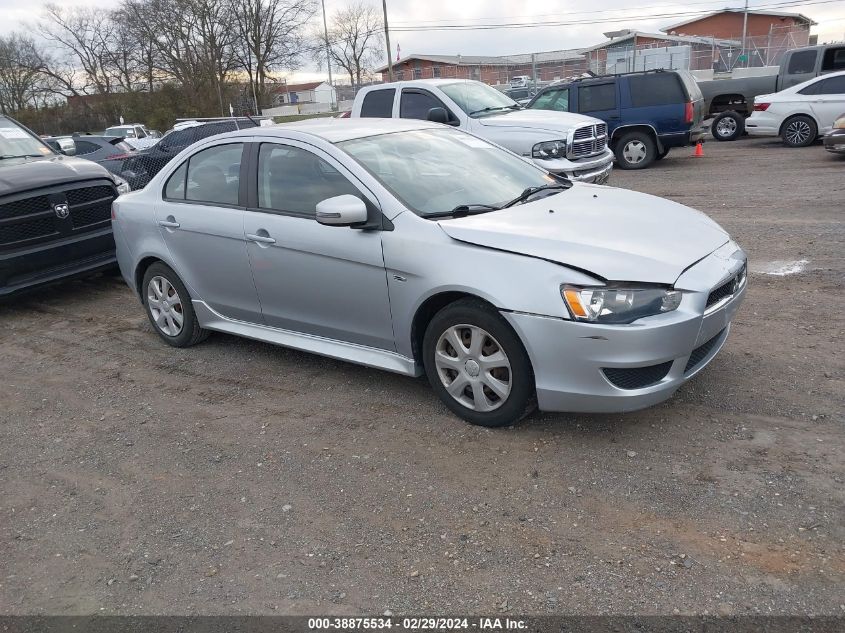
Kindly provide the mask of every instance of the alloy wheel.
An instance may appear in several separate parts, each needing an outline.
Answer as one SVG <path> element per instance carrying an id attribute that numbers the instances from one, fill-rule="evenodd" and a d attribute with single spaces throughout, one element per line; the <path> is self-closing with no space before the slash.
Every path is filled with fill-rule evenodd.
<path id="1" fill-rule="evenodd" d="M 481 412 L 493 411 L 505 403 L 511 391 L 512 384 L 511 365 L 506 353 L 497 340 L 487 331 L 477 326 L 464 324 L 459 324 L 450 327 L 440 335 L 435 348 L 434 358 L 438 376 L 446 390 L 457 402 L 470 409 Z"/>
<path id="2" fill-rule="evenodd" d="M 625 144 L 622 154 L 626 161 L 630 164 L 637 164 L 645 160 L 647 153 L 647 149 L 644 143 L 639 140 L 632 140 Z"/>
<path id="3" fill-rule="evenodd" d="M 806 143 L 812 132 L 809 124 L 803 120 L 795 120 L 788 124 L 784 133 L 787 142 L 793 145 L 800 145 Z"/>
<path id="4" fill-rule="evenodd" d="M 163 276 L 155 276 L 150 279 L 147 289 L 147 302 L 149 310 L 157 327 L 165 334 L 169 336 L 178 336 L 182 330 L 184 319 L 182 302 L 175 287 Z"/>

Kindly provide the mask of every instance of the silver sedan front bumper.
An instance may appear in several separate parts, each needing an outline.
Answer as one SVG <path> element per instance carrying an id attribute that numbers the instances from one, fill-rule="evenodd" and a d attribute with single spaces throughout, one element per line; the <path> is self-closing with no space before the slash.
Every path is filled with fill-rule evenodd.
<path id="1" fill-rule="evenodd" d="M 733 252 L 728 255 L 715 253 L 682 275 L 675 287 L 685 291 L 681 306 L 673 312 L 641 319 L 628 325 L 601 325 L 521 313 L 503 313 L 524 343 L 534 370 L 539 408 L 545 411 L 591 412 L 624 412 L 651 406 L 669 398 L 682 384 L 697 374 L 716 356 L 728 337 L 732 320 L 745 295 L 747 282 L 707 307 L 708 299 L 727 280 L 745 265 L 745 254 L 731 242 Z M 683 281 L 685 277 L 697 288 L 691 291 L 686 289 Z"/>

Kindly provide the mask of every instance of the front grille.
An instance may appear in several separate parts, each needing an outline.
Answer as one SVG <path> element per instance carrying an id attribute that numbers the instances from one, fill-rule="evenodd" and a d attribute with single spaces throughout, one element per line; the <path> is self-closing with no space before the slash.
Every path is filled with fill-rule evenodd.
<path id="1" fill-rule="evenodd" d="M 0 226 L 0 244 L 10 244 L 58 234 L 53 218 L 48 217 Z"/>
<path id="2" fill-rule="evenodd" d="M 734 294 L 740 289 L 746 278 L 746 264 L 743 264 L 742 268 L 733 276 L 725 282 L 710 292 L 706 304 L 707 309 L 726 298 Z"/>
<path id="3" fill-rule="evenodd" d="M 628 390 L 644 388 L 655 384 L 661 381 L 668 373 L 674 361 L 668 361 L 663 363 L 646 367 L 632 368 L 603 368 L 602 371 L 611 383 L 618 388 Z"/>
<path id="4" fill-rule="evenodd" d="M 574 131 L 572 147 L 570 151 L 570 157 L 577 159 L 596 155 L 604 151 L 607 145 L 607 127 L 605 123 L 583 126 Z"/>
<path id="5" fill-rule="evenodd" d="M 685 367 L 684 372 L 686 374 L 699 365 L 702 361 L 711 351 L 725 330 L 723 330 L 709 340 L 693 350 Z"/>
<path id="6" fill-rule="evenodd" d="M 107 198 L 110 200 L 114 198 L 113 188 L 105 185 L 89 187 L 69 190 L 66 193 L 68 204 L 72 207 Z"/>
<path id="7" fill-rule="evenodd" d="M 72 210 L 71 215 L 74 228 L 87 226 L 110 220 L 111 212 L 111 206 L 110 202 L 105 202 L 79 210 Z"/>
<path id="8" fill-rule="evenodd" d="M 57 186 L 42 189 L 27 197 L 0 204 L 0 246 L 23 246 L 33 242 L 44 241 L 96 229 L 110 221 L 111 204 L 116 197 L 116 192 L 112 184 L 94 184 L 82 187 L 71 184 L 70 188 Z M 70 214 L 65 218 L 59 218 L 54 211 L 54 205 L 68 203 Z"/>
<path id="9" fill-rule="evenodd" d="M 18 201 L 7 203 L 0 205 L 0 220 L 52 210 L 47 197 L 42 195 L 23 199 Z"/>

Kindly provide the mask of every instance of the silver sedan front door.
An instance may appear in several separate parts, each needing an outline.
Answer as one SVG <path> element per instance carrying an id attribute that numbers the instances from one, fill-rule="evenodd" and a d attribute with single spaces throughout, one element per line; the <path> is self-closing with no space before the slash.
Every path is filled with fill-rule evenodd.
<path id="1" fill-rule="evenodd" d="M 315 205 L 323 199 L 349 194 L 368 200 L 350 174 L 336 161 L 316 148 L 291 141 L 284 144 L 262 143 L 257 150 L 257 176 L 250 179 L 257 184 L 256 205 L 245 210 L 244 223 L 248 253 L 266 325 L 288 330 L 388 350 L 395 348 L 380 230 L 364 230 L 347 227 L 322 225 L 315 220 Z"/>

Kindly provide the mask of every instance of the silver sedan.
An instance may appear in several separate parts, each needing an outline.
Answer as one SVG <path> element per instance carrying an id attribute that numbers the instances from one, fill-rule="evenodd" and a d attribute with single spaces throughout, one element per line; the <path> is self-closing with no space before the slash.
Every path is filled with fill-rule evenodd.
<path id="1" fill-rule="evenodd" d="M 493 144 L 449 127 L 420 121 L 361 119 L 254 128 L 208 138 L 184 150 L 141 191 L 119 197 L 112 210 L 121 273 L 139 297 L 157 334 L 168 344 L 184 348 L 202 340 L 212 331 L 227 332 L 411 376 L 426 374 L 435 392 L 452 411 L 472 423 L 490 426 L 511 424 L 533 410 L 599 412 L 628 411 L 661 402 L 706 366 L 725 343 L 732 319 L 746 291 L 746 255 L 724 230 L 702 213 L 663 199 L 614 188 L 568 182 Z"/>

